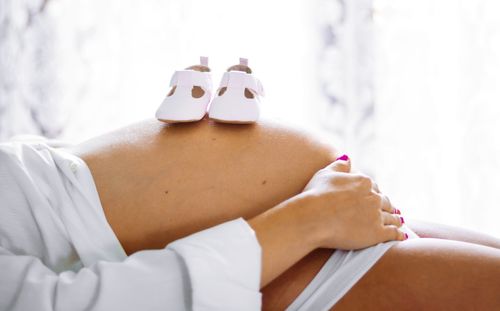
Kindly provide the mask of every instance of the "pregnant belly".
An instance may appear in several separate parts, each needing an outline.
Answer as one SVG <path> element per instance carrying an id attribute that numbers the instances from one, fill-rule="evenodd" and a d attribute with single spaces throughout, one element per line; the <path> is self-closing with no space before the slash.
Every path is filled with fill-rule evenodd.
<path id="1" fill-rule="evenodd" d="M 106 218 L 128 254 L 145 249 L 163 248 L 169 243 L 190 234 L 238 217 L 251 218 L 301 192 L 314 173 L 335 159 L 336 155 L 332 148 L 299 131 L 272 123 L 261 122 L 255 126 L 241 127 L 215 125 L 209 122 L 200 122 L 177 126 L 164 126 L 155 121 L 147 121 L 113 132 L 76 146 L 71 149 L 87 163 L 93 175 Z M 265 310 L 281 310 L 286 308 L 302 291 L 326 262 L 333 250 L 323 250 L 312 252 L 263 289 L 263 306 Z"/>

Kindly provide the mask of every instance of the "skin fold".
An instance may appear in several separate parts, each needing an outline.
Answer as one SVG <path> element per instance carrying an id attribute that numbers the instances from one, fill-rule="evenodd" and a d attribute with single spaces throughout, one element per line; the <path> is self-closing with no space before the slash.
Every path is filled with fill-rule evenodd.
<path id="1" fill-rule="evenodd" d="M 263 310 L 282 310 L 293 301 L 312 279 L 334 250 L 325 241 L 333 242 L 334 236 L 320 238 L 319 229 L 310 234 L 305 233 L 304 228 L 310 228 L 315 214 L 309 211 L 303 223 L 292 217 L 294 226 L 278 226 L 289 214 L 276 210 L 298 210 L 300 205 L 306 211 L 320 210 L 324 204 L 317 199 L 302 200 L 304 189 L 318 171 L 330 165 L 340 154 L 334 147 L 305 132 L 274 121 L 263 120 L 253 125 L 216 124 L 205 119 L 199 122 L 182 124 L 164 124 L 154 120 L 146 120 L 84 142 L 69 149 L 87 163 L 93 175 L 106 217 L 128 255 L 140 250 L 163 248 L 170 242 L 190 234 L 238 217 L 246 218 L 254 228 L 263 247 L 264 260 L 263 283 Z M 453 227 L 405 219 L 407 224 L 424 239 L 403 241 L 390 249 L 379 261 L 344 297 L 332 310 L 379 310 L 383 308 L 402 310 L 494 310 L 500 308 L 500 240 L 486 235 Z M 294 249 L 294 258 L 273 267 L 280 260 L 279 250 L 270 246 L 281 234 L 295 239 L 280 239 Z M 335 191 L 329 188 L 325 192 Z"/>

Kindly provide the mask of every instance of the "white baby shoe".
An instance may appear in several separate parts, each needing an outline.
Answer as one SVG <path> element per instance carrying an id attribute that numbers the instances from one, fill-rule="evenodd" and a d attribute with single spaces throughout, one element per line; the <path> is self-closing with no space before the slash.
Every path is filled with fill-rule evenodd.
<path id="1" fill-rule="evenodd" d="M 200 57 L 200 65 L 187 68 L 189 69 L 176 71 L 172 77 L 170 82 L 171 90 L 165 98 L 156 112 L 156 118 L 161 121 L 170 123 L 200 121 L 204 116 L 212 96 L 212 84 L 211 73 L 208 64 L 208 57 Z M 192 68 L 200 69 L 202 71 L 193 70 Z"/>
<path id="2" fill-rule="evenodd" d="M 209 118 L 218 122 L 243 124 L 256 122 L 260 114 L 260 97 L 264 95 L 263 87 L 260 81 L 251 74 L 252 72 L 248 65 L 248 60 L 241 57 L 239 65 L 232 66 L 224 74 L 218 90 L 210 105 L 209 112 Z"/>

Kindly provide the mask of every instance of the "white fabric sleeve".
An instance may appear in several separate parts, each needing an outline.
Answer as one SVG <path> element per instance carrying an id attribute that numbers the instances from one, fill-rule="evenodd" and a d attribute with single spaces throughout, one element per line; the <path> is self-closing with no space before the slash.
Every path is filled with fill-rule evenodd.
<path id="1" fill-rule="evenodd" d="M 172 243 L 164 249 L 158 250 L 141 251 L 130 256 L 122 262 L 108 262 L 100 261 L 90 267 L 81 269 L 77 272 L 68 271 L 57 274 L 45 266 L 38 258 L 29 256 L 17 256 L 0 246 L 0 310 L 93 310 L 186 310 L 190 309 L 197 310 L 260 310 L 261 297 L 259 292 L 260 272 L 260 247 L 250 226 L 240 218 L 197 233 Z"/>
<path id="2" fill-rule="evenodd" d="M 216 226 L 208 233 L 196 233 L 188 237 L 171 243 L 167 248 L 175 250 L 184 259 L 189 275 L 192 288 L 192 302 L 193 310 L 261 310 L 260 280 L 261 276 L 261 248 L 253 230 L 244 219 L 240 218 L 226 224 L 227 227 Z"/>

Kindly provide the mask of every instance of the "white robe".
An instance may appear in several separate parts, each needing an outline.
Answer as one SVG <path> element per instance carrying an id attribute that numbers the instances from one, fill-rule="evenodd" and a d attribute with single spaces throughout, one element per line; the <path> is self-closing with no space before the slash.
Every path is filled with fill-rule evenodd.
<path id="1" fill-rule="evenodd" d="M 0 310 L 72 310 L 261 310 L 260 280 L 261 266 L 261 250 L 254 231 L 241 217 L 168 244 L 164 249 L 141 251 L 127 257 L 123 249 L 105 218 L 90 171 L 82 160 L 61 149 L 55 149 L 42 142 L 38 143 L 9 142 L 0 144 Z"/>

